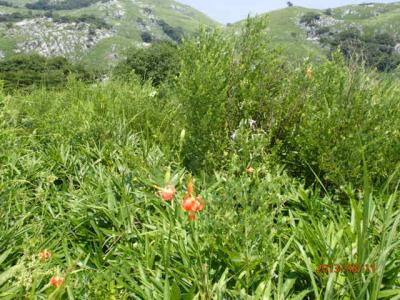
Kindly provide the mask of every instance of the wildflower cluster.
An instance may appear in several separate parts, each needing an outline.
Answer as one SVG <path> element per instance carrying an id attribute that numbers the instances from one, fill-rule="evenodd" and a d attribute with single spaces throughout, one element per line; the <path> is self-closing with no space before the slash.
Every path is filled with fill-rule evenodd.
<path id="1" fill-rule="evenodd" d="M 194 190 L 193 183 L 190 178 L 187 187 L 187 193 L 184 198 L 181 204 L 182 209 L 189 213 L 188 218 L 190 221 L 194 221 L 196 218 L 196 214 L 204 208 L 205 204 L 204 200 L 198 195 L 194 195 Z M 176 188 L 172 185 L 168 185 L 158 190 L 157 195 L 163 199 L 161 200 L 167 201 L 171 201 L 174 199 L 176 192 Z"/>
<path id="2" fill-rule="evenodd" d="M 60 287 L 64 282 L 65 281 L 64 277 L 58 276 L 52 276 L 49 282 L 49 284 L 56 288 Z M 40 252 L 39 251 L 38 256 L 41 262 L 45 262 L 51 259 L 52 255 L 52 252 L 48 250 L 44 250 Z"/>

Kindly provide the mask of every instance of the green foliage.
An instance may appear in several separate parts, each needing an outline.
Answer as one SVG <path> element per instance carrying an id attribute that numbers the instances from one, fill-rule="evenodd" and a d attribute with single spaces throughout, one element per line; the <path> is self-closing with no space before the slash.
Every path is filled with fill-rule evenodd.
<path id="1" fill-rule="evenodd" d="M 127 83 L 115 82 L 89 87 L 72 79 L 62 92 L 39 90 L 27 96 L 13 96 L 7 99 L 1 109 L 0 137 L 2 146 L 0 150 L 1 173 L 0 232 L 0 296 L 5 299 L 35 297 L 61 299 L 65 297 L 96 299 L 113 297 L 155 299 L 177 299 L 179 294 L 189 299 L 244 299 L 248 297 L 294 299 L 309 297 L 321 298 L 364 299 L 367 293 L 374 299 L 382 295 L 398 295 L 397 265 L 400 258 L 397 251 L 399 218 L 398 195 L 382 192 L 371 194 L 372 187 L 365 186 L 366 193 L 361 196 L 350 189 L 345 190 L 351 206 L 338 206 L 333 196 L 320 197 L 320 192 L 307 189 L 282 171 L 254 161 L 254 174 L 246 174 L 241 166 L 241 157 L 231 161 L 225 170 L 215 170 L 215 174 L 195 181 L 196 192 L 206 199 L 207 205 L 195 223 L 189 223 L 179 207 L 179 200 L 184 197 L 186 176 L 173 151 L 183 124 L 177 103 L 150 97 L 155 88 L 133 80 Z M 319 264 L 345 264 L 352 263 L 375 264 L 376 272 L 328 274 L 316 272 Z M 175 202 L 167 203 L 155 196 L 155 187 L 164 185 L 165 176 L 179 189 Z M 56 274 L 67 277 L 65 284 L 56 290 L 48 284 L 50 277 Z M 47 248 L 54 254 L 48 262 L 39 262 L 37 253 Z"/>
<path id="2" fill-rule="evenodd" d="M 331 8 L 329 8 L 325 10 L 324 13 L 324 14 L 328 16 L 332 16 L 333 14 L 333 12 Z"/>
<path id="3" fill-rule="evenodd" d="M 242 32 L 231 38 L 217 32 L 203 30 L 195 40 L 186 41 L 178 51 L 181 62 L 180 76 L 157 86 L 131 75 L 129 79 L 87 84 L 70 76 L 63 89 L 32 89 L 31 93 L 6 95 L 0 84 L 0 299 L 318 299 L 399 299 L 400 230 L 399 171 L 399 80 L 349 67 L 338 52 L 333 60 L 314 67 L 308 60 L 296 67 L 286 64 L 265 38 L 265 19 L 248 20 Z M 194 194 L 205 199 L 206 205 L 196 216 L 196 221 L 190 223 L 180 204 L 190 190 L 186 185 L 190 177 L 194 182 Z M 178 191 L 171 202 L 163 201 L 159 195 L 160 187 L 172 184 Z M 65 282 L 56 290 L 49 282 L 54 275 L 65 277 Z M 41 70 L 32 60 L 10 66 Z M 37 254 L 45 249 L 51 250 L 52 257 L 42 262 Z M 59 59 L 52 62 L 53 68 L 62 68 L 66 61 Z"/>
<path id="4" fill-rule="evenodd" d="M 395 171 L 400 159 L 399 137 L 400 125 L 397 114 L 400 109 L 396 96 L 396 84 L 388 82 L 383 84 L 360 69 L 347 67 L 339 57 L 315 69 L 307 63 L 297 70 L 287 67 L 278 54 L 270 49 L 261 29 L 266 24 L 261 20 L 249 22 L 242 34 L 230 39 L 217 32 L 203 31 L 198 38 L 185 44 L 180 55 L 183 61 L 176 92 L 180 98 L 187 125 L 188 141 L 184 148 L 184 156 L 187 167 L 194 171 L 205 168 L 209 171 L 224 165 L 224 161 L 230 157 L 227 153 L 245 155 L 249 158 L 258 156 L 247 152 L 254 147 L 260 152 L 269 153 L 280 163 L 285 164 L 292 174 L 306 179 L 309 184 L 314 183 L 316 175 L 320 177 L 325 187 L 334 189 L 349 183 L 356 187 L 362 186 L 363 158 L 359 149 L 364 149 L 366 163 L 373 181 L 381 184 Z M 236 143 L 234 138 L 244 127 L 251 132 L 245 143 Z M 260 136 L 264 146 L 260 148 L 257 141 Z"/>
<path id="5" fill-rule="evenodd" d="M 27 9 L 38 10 L 70 10 L 77 9 L 89 6 L 98 2 L 107 2 L 110 0 L 67 0 L 57 1 L 41 0 L 36 1 L 38 2 L 29 3 L 25 5 Z"/>
<path id="6" fill-rule="evenodd" d="M 351 28 L 332 35 L 329 39 L 324 39 L 324 43 L 330 45 L 333 50 L 339 48 L 345 57 L 349 60 L 355 60 L 360 63 L 364 63 L 367 67 L 372 67 L 382 72 L 388 71 L 392 71 L 400 65 L 400 55 L 394 50 L 397 43 L 394 37 L 388 33 L 362 34 L 357 28 Z"/>
<path id="7" fill-rule="evenodd" d="M 266 26 L 266 20 L 261 18 L 254 21 L 248 20 L 241 33 L 233 38 L 227 36 L 218 31 L 211 31 L 203 30 L 197 38 L 186 43 L 182 49 L 180 56 L 183 62 L 177 88 L 187 120 L 189 141 L 186 146 L 185 151 L 187 166 L 194 171 L 201 166 L 205 166 L 211 169 L 221 164 L 221 159 L 230 142 L 230 137 L 238 127 L 242 120 L 254 120 L 269 128 L 270 122 L 269 116 L 272 112 L 272 106 L 268 105 L 270 98 L 275 95 L 277 86 L 284 76 L 285 72 L 285 64 L 281 61 L 278 53 L 270 47 L 264 30 Z"/>
<path id="8" fill-rule="evenodd" d="M 363 152 L 370 175 L 375 182 L 383 182 L 395 171 L 400 160 L 400 145 L 399 141 L 400 123 L 397 114 L 400 108 L 399 102 L 396 100 L 398 91 L 396 84 L 389 81 L 384 83 L 377 81 L 376 77 L 356 69 L 348 69 L 336 54 L 336 59 L 323 65 L 315 70 L 311 84 L 304 88 L 306 102 L 301 111 L 302 117 L 295 129 L 285 139 L 289 146 L 290 165 L 298 172 L 305 174 L 311 169 L 307 176 L 313 181 L 315 172 L 322 179 L 327 187 L 332 184 L 336 187 L 350 183 L 358 187 L 362 186 Z"/>
<path id="9" fill-rule="evenodd" d="M 113 27 L 112 26 L 102 19 L 97 17 L 93 15 L 84 14 L 79 16 L 61 16 L 52 13 L 47 16 L 52 18 L 54 22 L 59 23 L 87 23 L 91 25 L 95 28 L 102 29 L 100 28 L 110 29 Z"/>
<path id="10" fill-rule="evenodd" d="M 34 54 L 32 55 L 18 55 L 10 57 L 0 61 L 0 80 L 5 81 L 5 89 L 8 91 L 13 91 L 17 89 L 31 89 L 35 86 L 56 87 L 61 87 L 65 85 L 70 74 L 75 74 L 80 80 L 87 81 L 93 80 L 95 75 L 89 72 L 81 66 L 75 66 L 62 57 L 47 58 Z"/>
<path id="11" fill-rule="evenodd" d="M 7 1 L 1 0 L 0 2 L 0 6 L 11 7 L 13 7 L 13 4 L 12 3 Z"/>
<path id="12" fill-rule="evenodd" d="M 184 32 L 182 28 L 180 27 L 173 28 L 175 27 L 173 27 L 163 20 L 158 20 L 157 22 L 159 26 L 161 26 L 162 29 L 165 34 L 173 41 L 177 42 L 181 42 L 184 35 Z"/>
<path id="13" fill-rule="evenodd" d="M 314 25 L 316 21 L 320 20 L 321 15 L 319 13 L 315 12 L 308 12 L 301 17 L 300 22 L 306 24 L 308 26 L 312 26 Z"/>
<path id="14" fill-rule="evenodd" d="M 153 37 L 152 37 L 151 33 L 147 32 L 143 32 L 142 34 L 141 32 L 141 37 L 143 42 L 147 43 L 151 43 L 153 41 Z"/>
<path id="15" fill-rule="evenodd" d="M 27 14 L 25 14 L 18 12 L 12 12 L 14 13 L 6 14 L 1 14 L 0 17 L 0 22 L 4 23 L 7 22 L 16 22 L 29 18 L 31 18 L 31 16 Z"/>
<path id="16" fill-rule="evenodd" d="M 141 78 L 143 82 L 151 80 L 154 85 L 158 85 L 168 79 L 176 75 L 179 69 L 179 64 L 176 45 L 168 42 L 160 41 L 152 44 L 151 46 L 143 48 L 132 48 L 127 53 L 127 58 L 117 65 L 114 70 L 114 76 L 122 78 L 126 77 L 132 72 L 136 74 Z"/>
<path id="17" fill-rule="evenodd" d="M 54 22 L 59 23 L 87 23 L 91 25 L 95 28 L 100 28 L 111 29 L 112 25 L 109 24 L 105 21 L 93 15 L 84 14 L 79 16 L 61 16 L 51 11 L 48 11 L 44 13 L 34 13 L 30 12 L 26 13 L 16 12 L 8 14 L 0 14 L 0 22 L 8 22 L 13 23 L 21 21 L 27 19 L 41 18 L 42 17 L 51 18 Z"/>

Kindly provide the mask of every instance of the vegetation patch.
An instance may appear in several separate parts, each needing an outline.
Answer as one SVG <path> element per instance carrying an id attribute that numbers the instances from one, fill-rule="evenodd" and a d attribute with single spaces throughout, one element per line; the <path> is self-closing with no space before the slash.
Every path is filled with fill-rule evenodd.
<path id="1" fill-rule="evenodd" d="M 14 5 L 10 2 L 2 0 L 0 0 L 0 6 L 10 7 L 14 7 Z"/>
<path id="2" fill-rule="evenodd" d="M 62 16 L 56 13 L 51 12 L 39 13 L 25 13 L 17 12 L 9 14 L 0 14 L 0 22 L 4 22 L 13 23 L 31 19 L 47 17 L 45 18 L 51 18 L 54 22 L 59 23 L 86 23 L 91 25 L 95 28 L 100 29 L 110 29 L 113 27 L 102 19 L 95 16 L 91 15 L 84 14 L 80 16 Z"/>
<path id="3" fill-rule="evenodd" d="M 340 52 L 335 52 L 331 60 L 315 63 L 305 60 L 295 65 L 270 44 L 265 18 L 249 19 L 232 37 L 218 30 L 205 30 L 180 44 L 158 43 L 148 48 L 130 50 L 121 76 L 87 82 L 68 70 L 71 65 L 64 59 L 47 60 L 36 56 L 5 61 L 1 68 L 6 74 L 0 84 L 0 298 L 9 299 L 279 299 L 307 299 L 374 300 L 399 298 L 400 229 L 400 124 L 399 79 L 361 66 L 348 64 Z M 10 91 L 9 86 L 39 75 L 43 78 L 52 74 L 59 88 L 48 88 L 46 82 L 26 93 L 20 89 Z"/>
<path id="4" fill-rule="evenodd" d="M 300 23 L 303 23 L 307 25 L 308 26 L 312 26 L 318 21 L 321 19 L 321 15 L 318 13 L 314 12 L 310 12 L 308 13 L 303 15 L 300 20 Z"/>
<path id="5" fill-rule="evenodd" d="M 127 58 L 119 63 L 115 68 L 113 72 L 115 77 L 122 78 L 127 78 L 132 73 L 134 73 L 140 77 L 143 82 L 150 81 L 156 86 L 169 79 L 171 79 L 179 73 L 179 60 L 177 50 L 177 46 L 169 42 L 163 41 L 154 42 L 151 46 L 144 48 L 133 48 L 127 51 Z"/>
<path id="6" fill-rule="evenodd" d="M 321 42 L 326 45 L 330 46 L 333 51 L 339 48 L 348 61 L 354 60 L 369 67 L 375 68 L 379 71 L 384 72 L 394 71 L 400 64 L 400 54 L 395 48 L 398 42 L 395 36 L 388 33 L 380 33 L 366 34 L 355 28 L 350 28 L 345 30 L 328 36 L 321 39 Z"/>
<path id="7" fill-rule="evenodd" d="M 0 61 L 0 80 L 3 80 L 5 90 L 9 92 L 31 90 L 35 87 L 43 86 L 49 88 L 61 88 L 66 84 L 68 76 L 73 74 L 79 79 L 87 82 L 94 79 L 96 77 L 81 66 L 75 66 L 62 57 L 47 58 L 37 55 L 16 55 Z"/>
<path id="8" fill-rule="evenodd" d="M 107 2 L 110 0 L 67 0 L 59 1 L 43 0 L 39 0 L 39 1 L 31 3 L 25 4 L 26 8 L 34 10 L 70 10 L 82 8 L 87 7 L 98 2 Z"/>
<path id="9" fill-rule="evenodd" d="M 163 20 L 158 20 L 157 22 L 159 26 L 160 26 L 165 34 L 172 40 L 176 42 L 181 42 L 182 39 L 184 35 L 183 30 L 182 28 L 178 27 L 173 27 Z"/>

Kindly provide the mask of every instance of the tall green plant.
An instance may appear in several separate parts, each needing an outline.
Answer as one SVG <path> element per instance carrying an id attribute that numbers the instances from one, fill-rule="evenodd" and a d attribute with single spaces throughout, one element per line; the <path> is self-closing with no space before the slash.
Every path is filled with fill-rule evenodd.
<path id="1" fill-rule="evenodd" d="M 177 86 L 176 92 L 182 104 L 188 129 L 188 135 L 189 139 L 185 150 L 187 166 L 194 169 L 204 166 L 212 168 L 221 164 L 223 153 L 229 143 L 229 138 L 238 127 L 241 121 L 245 119 L 255 124 L 271 117 L 272 106 L 269 98 L 277 93 L 284 73 L 284 64 L 279 58 L 279 53 L 270 48 L 266 31 L 267 22 L 265 18 L 247 19 L 243 28 L 229 35 L 216 30 L 212 31 L 203 29 L 197 38 L 186 42 L 182 47 L 180 56 L 182 60 L 181 72 Z"/>

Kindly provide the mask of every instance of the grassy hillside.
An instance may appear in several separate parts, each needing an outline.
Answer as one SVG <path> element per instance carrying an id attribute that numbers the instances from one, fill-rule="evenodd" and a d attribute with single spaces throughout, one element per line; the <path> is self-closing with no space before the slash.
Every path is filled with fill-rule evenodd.
<path id="1" fill-rule="evenodd" d="M 316 27 L 318 28 L 327 27 L 333 32 L 339 32 L 352 27 L 358 28 L 365 33 L 388 33 L 396 37 L 396 41 L 400 46 L 400 3 L 384 4 L 352 5 L 331 9 L 327 15 L 327 10 L 319 10 L 293 6 L 284 9 L 271 12 L 266 14 L 270 20 L 268 28 L 271 34 L 273 44 L 281 46 L 286 53 L 298 60 L 308 56 L 319 58 L 325 57 L 329 49 L 320 43 L 320 36 L 310 33 L 310 29 L 301 23 L 301 17 L 311 12 L 321 15 L 321 19 Z"/>
<path id="2" fill-rule="evenodd" d="M 162 39 L 175 40 L 194 33 L 201 25 L 214 26 L 218 24 L 204 15 L 188 6 L 169 0 L 145 0 L 141 1 L 121 0 L 93 1 L 92 5 L 66 10 L 51 10 L 54 16 L 50 15 L 50 9 L 27 9 L 36 0 L 12 1 L 12 6 L 0 5 L 0 13 L 13 19 L 0 22 L 0 54 L 9 55 L 15 52 L 28 52 L 35 51 L 45 55 L 62 55 L 75 60 L 82 60 L 87 63 L 99 66 L 115 63 L 123 54 L 124 49 L 133 46 L 143 46 L 143 34 L 152 40 Z M 95 20 L 79 20 L 83 16 L 92 16 Z M 70 17 L 66 21 L 63 17 Z"/>
<path id="3" fill-rule="evenodd" d="M 17 92 L 11 95 L 0 89 L 0 298 L 6 300 L 17 299 L 193 299 L 197 300 L 220 299 L 391 300 L 400 298 L 400 218 L 399 183 L 400 153 L 399 82 L 388 76 L 385 80 L 373 73 L 347 66 L 340 55 L 317 66 L 305 61 L 295 68 L 277 52 L 269 50 L 264 20 L 251 20 L 234 39 L 220 32 L 202 31 L 197 38 L 179 45 L 179 76 L 174 76 L 155 87 L 135 76 L 88 85 L 71 77 L 62 90 L 35 89 L 29 93 Z"/>

